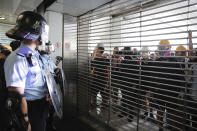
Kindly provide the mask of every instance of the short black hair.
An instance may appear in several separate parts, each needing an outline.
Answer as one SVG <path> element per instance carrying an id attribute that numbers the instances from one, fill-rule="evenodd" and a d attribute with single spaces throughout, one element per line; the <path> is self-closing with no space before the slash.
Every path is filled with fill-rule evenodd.
<path id="1" fill-rule="evenodd" d="M 10 45 L 12 49 L 12 51 L 15 51 L 21 44 L 21 42 L 19 41 L 12 41 L 10 44 Z"/>
<path id="2" fill-rule="evenodd" d="M 101 54 L 105 53 L 104 52 L 104 47 L 98 47 L 98 49 L 99 49 Z"/>
<path id="3" fill-rule="evenodd" d="M 131 49 L 131 47 L 127 47 L 129 46 L 125 47 L 124 48 L 125 51 L 130 51 Z"/>

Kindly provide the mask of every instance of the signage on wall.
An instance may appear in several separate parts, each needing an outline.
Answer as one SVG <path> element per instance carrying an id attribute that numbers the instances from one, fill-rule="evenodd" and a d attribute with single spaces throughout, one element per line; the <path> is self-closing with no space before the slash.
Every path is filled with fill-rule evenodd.
<path id="1" fill-rule="evenodd" d="M 70 49 L 70 43 L 65 43 L 65 49 Z"/>
<path id="2" fill-rule="evenodd" d="M 61 43 L 60 42 L 56 42 L 55 45 L 56 48 L 60 48 L 61 47 Z"/>

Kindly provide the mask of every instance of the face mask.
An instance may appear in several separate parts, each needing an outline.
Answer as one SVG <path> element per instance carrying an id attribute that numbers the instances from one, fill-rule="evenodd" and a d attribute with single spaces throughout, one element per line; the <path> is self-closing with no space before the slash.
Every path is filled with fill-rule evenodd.
<path id="1" fill-rule="evenodd" d="M 46 43 L 50 42 L 49 41 L 48 38 L 49 40 L 48 36 L 49 38 L 49 26 L 47 25 L 45 25 L 42 31 L 42 33 L 39 39 L 39 43 L 41 45 L 38 45 L 37 49 L 38 47 L 38 50 L 42 51 L 40 50 L 44 50 L 45 52 L 46 48 Z"/>

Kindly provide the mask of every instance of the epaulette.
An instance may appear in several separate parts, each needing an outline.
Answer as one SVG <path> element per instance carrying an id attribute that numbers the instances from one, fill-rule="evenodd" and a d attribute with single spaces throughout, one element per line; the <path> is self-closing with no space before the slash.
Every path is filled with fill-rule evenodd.
<path id="1" fill-rule="evenodd" d="M 27 47 L 23 47 L 25 48 L 20 48 L 20 49 L 16 51 L 16 54 L 20 56 L 24 57 L 28 56 L 31 52 L 31 50 Z"/>
<path id="2" fill-rule="evenodd" d="M 15 53 L 18 55 L 22 57 L 26 57 L 27 60 L 30 66 L 33 66 L 32 59 L 31 60 L 32 54 L 31 50 L 27 47 L 25 47 L 20 49 Z"/>

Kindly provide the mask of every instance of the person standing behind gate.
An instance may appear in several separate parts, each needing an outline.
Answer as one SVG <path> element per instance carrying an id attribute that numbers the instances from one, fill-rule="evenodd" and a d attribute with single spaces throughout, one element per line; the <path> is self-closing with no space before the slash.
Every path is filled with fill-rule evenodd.
<path id="1" fill-rule="evenodd" d="M 104 44 L 99 44 L 94 52 L 94 56 L 92 61 L 91 62 L 91 72 L 92 76 L 91 87 L 91 91 L 93 106 L 95 106 L 96 102 L 96 97 L 99 91 L 101 95 L 103 98 L 103 103 L 105 99 L 106 100 L 108 99 L 106 98 L 108 94 L 105 92 L 109 90 L 105 88 L 107 87 L 108 74 L 109 59 L 103 57 L 103 54 L 105 49 L 103 45 Z"/>
<path id="2" fill-rule="evenodd" d="M 155 80 L 154 75 L 155 68 L 154 67 L 154 61 L 151 60 L 149 56 L 149 52 L 148 47 L 142 47 L 141 53 L 142 51 L 141 68 L 141 85 L 140 94 L 142 95 L 141 100 L 143 105 L 146 105 L 143 107 L 145 110 L 145 112 L 142 118 L 146 118 L 148 117 L 148 121 L 149 120 L 153 121 L 154 120 L 152 107 L 151 106 L 154 101 L 153 95 L 154 90 L 155 86 L 154 81 Z M 150 110 L 150 118 L 149 115 L 149 108 Z"/>
<path id="3" fill-rule="evenodd" d="M 112 62 L 111 71 L 111 86 L 113 97 L 115 100 L 116 102 L 118 99 L 122 99 L 120 98 L 118 98 L 118 92 L 120 92 L 121 91 L 119 83 L 120 81 L 119 82 L 120 78 L 119 76 L 120 70 L 120 64 L 123 59 L 121 56 L 121 52 L 120 52 L 118 47 L 114 47 L 114 49 L 112 57 L 112 61 L 111 64 Z"/>
<path id="4" fill-rule="evenodd" d="M 192 63 L 189 68 L 189 74 L 187 74 L 191 76 L 190 78 L 188 75 L 188 80 L 189 86 L 187 92 L 187 111 L 189 115 L 189 119 L 190 119 L 188 123 L 188 131 L 196 131 L 197 129 L 197 107 L 196 109 L 197 105 L 197 83 L 196 85 L 197 79 L 197 70 L 196 72 L 197 66 L 197 61 L 196 59 L 193 59 L 189 61 L 192 62 Z"/>
<path id="5" fill-rule="evenodd" d="M 178 130 L 183 129 L 184 126 L 178 122 L 183 121 L 181 112 L 182 108 L 180 108 L 184 105 L 180 105 L 183 103 L 179 103 L 179 97 L 181 89 L 185 87 L 184 68 L 184 64 L 180 63 L 180 57 L 178 56 L 174 58 L 168 57 L 170 53 L 165 45 L 167 44 L 169 48 L 169 41 L 162 41 L 159 46 L 160 50 L 160 54 L 161 58 L 157 59 L 157 61 L 159 61 L 156 65 L 158 73 L 159 73 L 157 77 L 157 82 L 159 83 L 156 90 L 156 95 L 155 93 L 154 97 L 159 105 L 159 108 L 157 112 L 157 117 L 159 122 L 160 131 L 164 130 L 163 129 L 163 123 L 164 125 L 163 119 L 165 108 L 167 111 L 167 125 L 170 129 L 174 131 Z"/>
<path id="6" fill-rule="evenodd" d="M 138 115 L 136 114 L 137 106 L 137 100 L 138 98 L 137 93 L 137 89 L 139 81 L 139 66 L 136 60 L 132 58 L 133 54 L 133 53 L 130 48 L 131 47 L 124 47 L 123 53 L 124 59 L 121 63 L 120 66 L 120 72 L 119 74 L 121 82 L 119 84 L 121 85 L 122 93 L 122 104 L 121 115 L 119 116 L 126 116 L 128 121 L 128 122 L 132 122 L 134 117 Z"/>
<path id="7" fill-rule="evenodd" d="M 188 115 L 187 119 L 189 119 L 187 124 L 187 130 L 190 131 L 196 131 L 197 129 L 197 83 L 196 85 L 197 79 L 197 70 L 196 72 L 197 66 L 197 50 L 194 51 L 192 40 L 192 32 L 190 31 L 188 32 L 189 36 L 189 45 L 188 43 L 189 49 L 189 53 L 188 53 L 190 57 L 189 60 L 187 78 L 188 85 L 187 94 L 187 106 L 186 110 Z"/>

